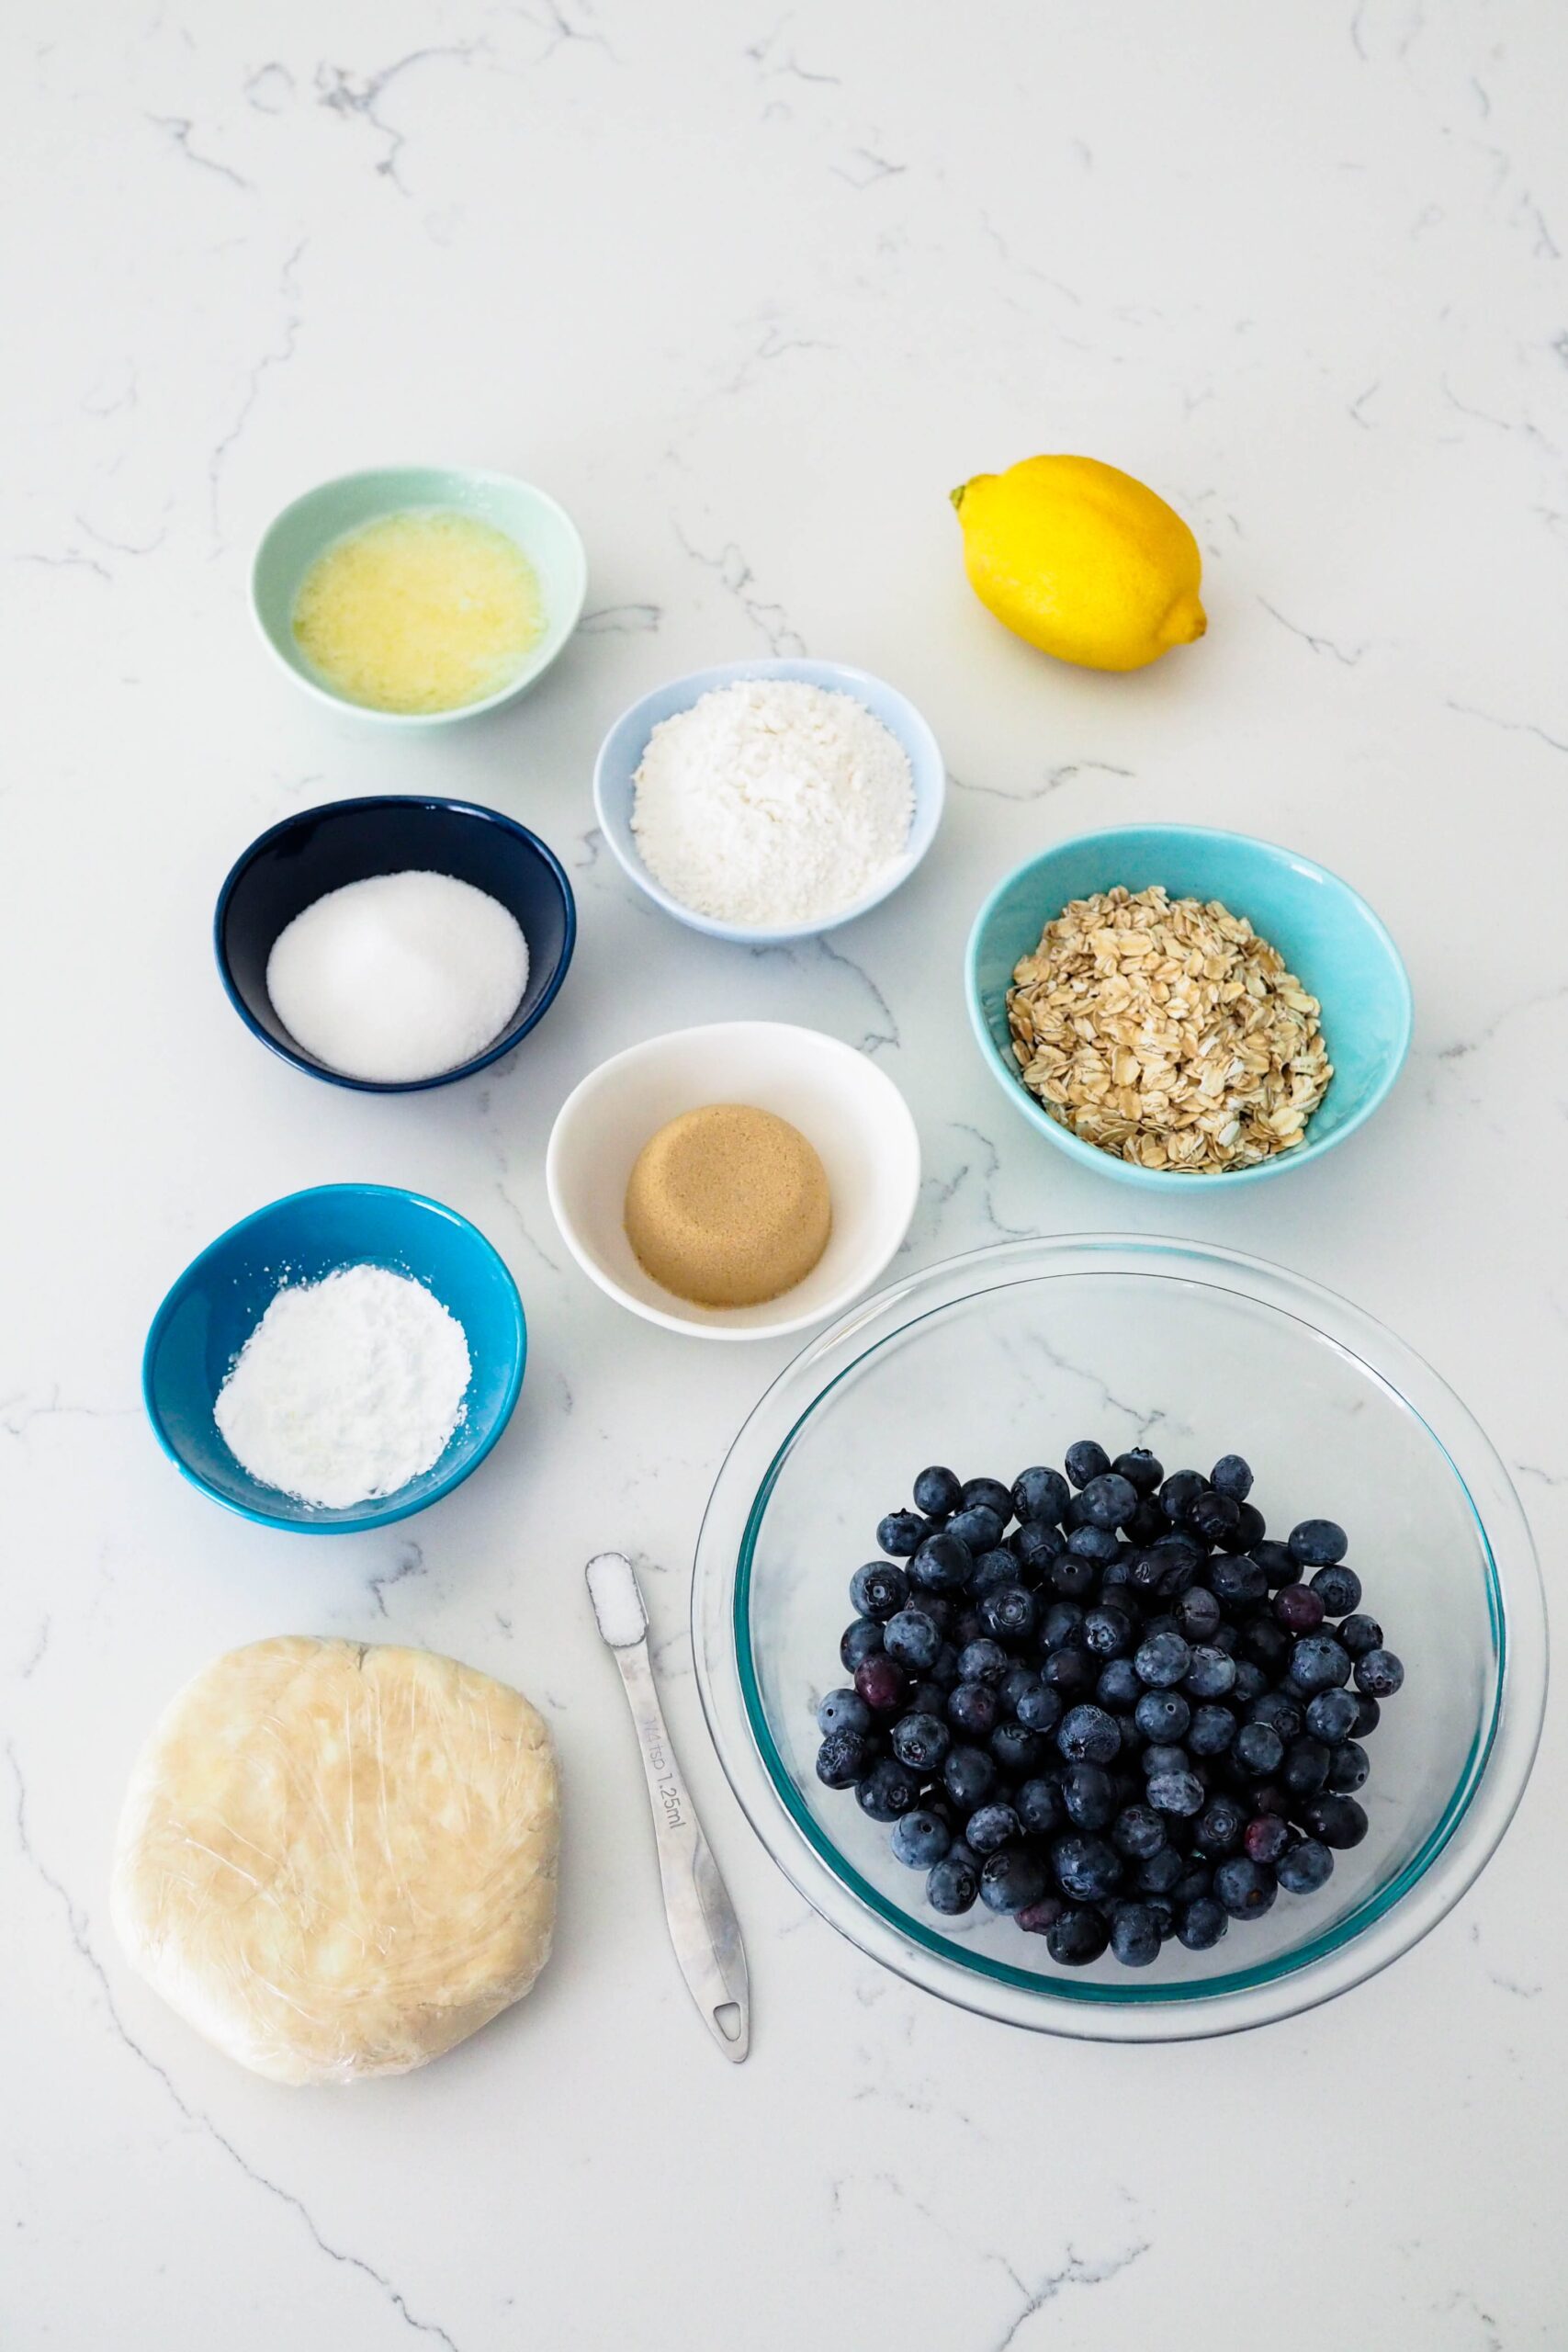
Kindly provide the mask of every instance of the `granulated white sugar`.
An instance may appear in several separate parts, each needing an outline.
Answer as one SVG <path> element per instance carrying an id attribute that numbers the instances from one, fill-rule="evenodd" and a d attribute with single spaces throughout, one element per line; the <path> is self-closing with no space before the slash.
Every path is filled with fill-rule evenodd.
<path id="1" fill-rule="evenodd" d="M 502 1034 L 518 1007 L 526 983 L 529 957 L 524 933 L 510 910 L 484 890 L 446 874 L 412 870 L 368 876 L 323 895 L 288 924 L 273 945 L 267 965 L 266 989 L 278 1016 L 299 1046 L 330 1069 L 364 1080 L 407 1083 L 433 1078 L 469 1062 Z"/>
<path id="2" fill-rule="evenodd" d="M 633 829 L 643 861 L 655 880 L 682 904 L 711 918 L 753 928 L 825 921 L 866 896 L 901 856 L 908 840 L 914 804 L 909 758 L 891 732 L 853 695 L 800 681 L 772 677 L 740 681 L 715 690 L 653 729 L 634 780 Z"/>
<path id="3" fill-rule="evenodd" d="M 363 1264 L 337 1270 L 317 1282 L 285 1286 L 275 1295 L 223 1383 L 213 1409 L 218 1429 L 240 1463 L 259 1482 L 305 1502 L 339 1509 L 393 1493 L 435 1464 L 458 1423 L 472 1367 L 462 1325 L 419 1283 L 378 1266 Z"/>

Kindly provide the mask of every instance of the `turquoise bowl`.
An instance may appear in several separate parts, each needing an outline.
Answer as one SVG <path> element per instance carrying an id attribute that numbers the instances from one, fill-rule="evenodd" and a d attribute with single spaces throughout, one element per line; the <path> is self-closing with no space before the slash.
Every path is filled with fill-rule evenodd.
<path id="1" fill-rule="evenodd" d="M 1016 869 L 992 893 L 975 922 L 966 954 L 966 991 L 971 1020 L 986 1062 L 1014 1105 L 1055 1147 L 1085 1166 L 1141 1187 L 1179 1192 L 1244 1184 L 1300 1168 L 1345 1138 L 1370 1117 L 1391 1090 L 1408 1053 L 1413 1001 L 1405 968 L 1387 929 L 1360 897 L 1336 876 L 1294 852 L 1238 833 L 1176 824 L 1109 829 L 1063 841 Z M 1322 1007 L 1323 1029 L 1336 1074 L 1299 1147 L 1240 1170 L 1201 1173 L 1145 1170 L 1083 1141 L 1054 1119 L 1022 1084 L 1010 1047 L 1005 999 L 1017 961 L 1036 945 L 1043 927 L 1070 901 L 1121 884 L 1134 892 L 1162 883 L 1172 897 L 1219 900 L 1275 945 Z"/>
<path id="2" fill-rule="evenodd" d="M 473 469 L 402 466 L 375 469 L 335 478 L 300 495 L 276 518 L 260 543 L 252 567 L 252 609 L 265 641 L 299 685 L 334 708 L 401 729 L 425 729 L 475 717 L 513 699 L 532 686 L 558 657 L 581 618 L 587 585 L 586 556 L 581 537 L 567 512 L 546 492 L 517 478 Z M 412 713 L 385 711 L 347 699 L 316 673 L 295 643 L 291 620 L 300 584 L 310 565 L 332 543 L 381 516 L 430 506 L 460 511 L 491 525 L 514 541 L 536 572 L 547 617 L 546 632 L 507 684 L 489 697 L 441 711 Z"/>
<path id="3" fill-rule="evenodd" d="M 292 1193 L 270 1204 L 220 1235 L 180 1275 L 156 1312 L 145 1344 L 142 1396 L 161 1448 L 193 1484 L 223 1507 L 263 1525 L 311 1534 L 350 1534 L 385 1526 L 423 1510 L 466 1479 L 494 1446 L 513 1410 L 524 1375 L 527 1332 L 520 1296 L 503 1261 L 477 1228 L 446 1206 L 413 1193 L 373 1184 L 333 1184 Z M 440 1459 L 426 1472 L 390 1496 L 332 1510 L 299 1501 L 254 1480 L 229 1451 L 212 1417 L 216 1396 L 236 1356 L 282 1283 L 317 1280 L 344 1265 L 377 1264 L 421 1281 L 465 1329 L 472 1367 L 463 1417 Z"/>

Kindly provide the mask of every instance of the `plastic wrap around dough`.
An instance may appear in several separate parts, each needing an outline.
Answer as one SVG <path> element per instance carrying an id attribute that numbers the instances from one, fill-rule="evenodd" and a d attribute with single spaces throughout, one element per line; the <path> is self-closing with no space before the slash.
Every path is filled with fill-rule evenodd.
<path id="1" fill-rule="evenodd" d="M 558 1775 L 548 1726 L 519 1692 L 444 1657 L 395 1646 L 287 1636 L 226 1653 L 190 1681 L 166 1709 L 131 1773 L 113 1865 L 112 1917 L 130 1959 L 176 2012 L 241 2064 L 278 2082 L 320 2085 L 411 2070 L 454 2046 L 528 1992 L 548 1955 L 554 1920 L 559 1817 Z"/>

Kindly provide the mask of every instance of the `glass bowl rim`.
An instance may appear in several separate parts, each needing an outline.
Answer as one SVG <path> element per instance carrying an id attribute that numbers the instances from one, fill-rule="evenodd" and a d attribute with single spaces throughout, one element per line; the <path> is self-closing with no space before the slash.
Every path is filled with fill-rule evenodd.
<path id="1" fill-rule="evenodd" d="M 831 1924 L 875 1958 L 954 2002 L 1038 2029 L 1115 2039 L 1161 2039 L 1228 2030 L 1303 2009 L 1374 1973 L 1411 1946 L 1456 1903 L 1495 1849 L 1523 1792 L 1539 1739 L 1547 1681 L 1544 1604 L 1532 1542 L 1517 1497 L 1495 1450 L 1459 1398 L 1414 1350 L 1349 1300 L 1269 1261 L 1201 1242 L 1140 1235 L 1099 1234 L 1030 1238 L 985 1247 L 919 1270 L 850 1312 L 802 1350 L 757 1402 L 723 1462 L 699 1532 L 692 1630 L 701 1700 L 722 1766 L 754 1829 L 795 1885 Z M 1167 1985 L 1038 1974 L 966 1950 L 911 1916 L 866 1882 L 814 1822 L 774 1745 L 750 1660 L 749 1606 L 756 1542 L 768 1501 L 800 1430 L 848 1374 L 929 1315 L 1024 1281 L 1083 1272 L 1173 1275 L 1184 1273 L 1291 1317 L 1339 1349 L 1417 1419 L 1448 1464 L 1474 1522 L 1483 1566 L 1495 1680 L 1443 1814 L 1412 1857 L 1335 1926 L 1270 1960 L 1203 1982 Z M 811 1391 L 773 1444 L 760 1479 L 753 1467 L 737 1556 L 722 1560 L 716 1521 L 743 1448 L 784 1391 L 806 1379 Z M 733 1580 L 723 1619 L 728 1652 L 716 1662 L 734 1684 L 744 1734 L 760 1773 L 751 1788 L 719 1719 L 720 1697 L 701 1614 L 716 1576 Z M 1499 1521 L 1506 1536 L 1506 1574 L 1493 1536 Z M 1483 1512 L 1472 1488 L 1484 1481 L 1492 1513 Z M 764 1827 L 756 1799 L 764 1789 L 772 1801 Z M 831 1357 L 831 1377 L 811 1377 Z M 802 1844 L 813 1868 L 797 1871 Z M 1451 1868 L 1432 1875 L 1445 1853 Z"/>

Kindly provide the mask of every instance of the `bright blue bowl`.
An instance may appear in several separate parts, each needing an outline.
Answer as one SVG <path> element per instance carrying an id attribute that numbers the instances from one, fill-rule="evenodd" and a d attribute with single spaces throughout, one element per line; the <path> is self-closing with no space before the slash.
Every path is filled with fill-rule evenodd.
<path id="1" fill-rule="evenodd" d="M 668 682 L 632 705 L 611 728 L 599 751 L 592 785 L 599 826 L 619 865 L 648 896 L 675 919 L 711 936 L 750 945 L 788 943 L 818 935 L 869 911 L 906 880 L 925 855 L 939 828 L 945 797 L 945 766 L 933 732 L 913 704 L 895 687 L 859 669 L 824 661 L 790 657 L 736 662 L 707 668 Z M 655 725 L 692 707 L 705 693 L 734 683 L 761 677 L 798 681 L 852 695 L 894 735 L 910 762 L 914 803 L 910 832 L 902 854 L 871 892 L 821 922 L 762 927 L 738 925 L 705 916 L 667 893 L 644 865 L 631 824 L 635 775 Z"/>
<path id="2" fill-rule="evenodd" d="M 461 1483 L 493 1447 L 513 1412 L 523 1379 L 526 1350 L 525 1319 L 516 1285 L 497 1251 L 471 1224 L 441 1204 L 405 1190 L 371 1184 L 336 1184 L 298 1192 L 264 1207 L 219 1236 L 181 1274 L 153 1317 L 141 1368 L 144 1402 L 159 1444 L 186 1476 L 216 1502 L 258 1523 L 306 1533 L 353 1533 L 388 1525 L 420 1511 Z M 464 1417 L 437 1464 L 396 1493 L 373 1501 L 333 1510 L 299 1502 L 250 1477 L 229 1450 L 212 1419 L 215 1398 L 238 1352 L 283 1281 L 313 1281 L 344 1265 L 373 1263 L 421 1280 L 464 1328 L 472 1365 Z"/>
<path id="3" fill-rule="evenodd" d="M 1248 1182 L 1303 1166 L 1340 1141 L 1371 1115 L 1393 1085 L 1409 1050 L 1413 1002 L 1405 968 L 1386 928 L 1359 895 L 1328 871 L 1292 852 L 1241 834 L 1178 824 L 1113 828 L 1065 840 L 1013 871 L 994 891 L 976 917 L 967 947 L 966 990 L 971 1020 L 986 1061 L 1016 1108 L 1057 1148 L 1084 1165 L 1130 1183 L 1180 1192 Z M 1245 1169 L 1223 1173 L 1146 1170 L 1087 1143 L 1055 1120 L 1022 1083 L 1011 1049 L 1005 1001 L 1015 965 L 1037 944 L 1043 926 L 1070 901 L 1121 884 L 1134 892 L 1162 883 L 1172 897 L 1218 899 L 1276 946 L 1322 1007 L 1323 1030 L 1336 1074 L 1299 1147 Z"/>

